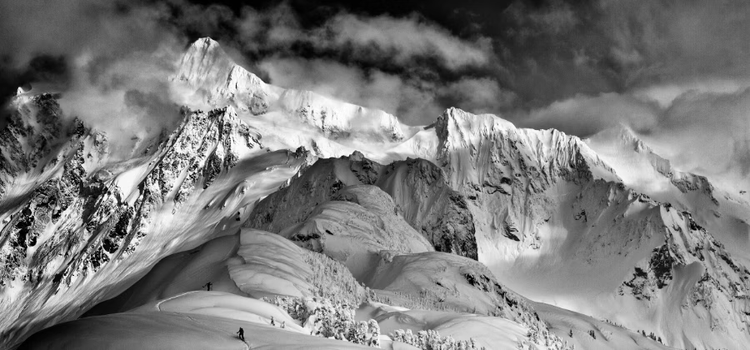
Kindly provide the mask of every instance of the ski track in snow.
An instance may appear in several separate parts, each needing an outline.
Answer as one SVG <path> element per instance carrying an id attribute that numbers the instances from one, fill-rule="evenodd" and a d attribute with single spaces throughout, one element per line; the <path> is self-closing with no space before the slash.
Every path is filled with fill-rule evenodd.
<path id="1" fill-rule="evenodd" d="M 157 310 L 158 311 L 162 311 L 160 308 L 161 304 L 168 301 L 173 300 L 188 294 L 196 293 L 199 291 L 188 291 L 168 298 L 161 301 L 156 304 L 155 306 Z"/>

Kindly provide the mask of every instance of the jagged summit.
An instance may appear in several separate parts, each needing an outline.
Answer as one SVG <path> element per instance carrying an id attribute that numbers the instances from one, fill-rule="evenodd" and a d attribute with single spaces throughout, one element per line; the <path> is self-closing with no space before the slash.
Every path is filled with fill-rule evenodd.
<path id="1" fill-rule="evenodd" d="M 196 90 L 202 102 L 213 107 L 229 104 L 236 105 L 238 112 L 258 116 L 265 115 L 270 118 L 279 114 L 283 117 L 315 127 L 327 137 L 333 139 L 362 138 L 384 142 L 400 141 L 406 138 L 410 128 L 400 123 L 395 116 L 380 110 L 367 108 L 329 98 L 310 91 L 280 88 L 264 82 L 257 76 L 234 62 L 220 46 L 217 42 L 209 38 L 201 38 L 191 45 L 179 63 L 179 69 L 173 80 L 181 82 Z"/>
<path id="2" fill-rule="evenodd" d="M 209 38 L 201 38 L 190 46 L 179 63 L 175 79 L 182 82 L 191 87 L 197 89 L 204 101 L 211 106 L 219 106 L 231 101 L 240 109 L 250 111 L 254 114 L 261 114 L 266 112 L 269 88 L 260 78 L 235 63 L 220 46 L 219 43 Z"/>
<path id="3" fill-rule="evenodd" d="M 560 177 L 573 181 L 584 178 L 589 179 L 597 178 L 614 181 L 620 181 L 614 170 L 601 160 L 596 153 L 577 137 L 568 135 L 554 129 L 540 130 L 516 128 L 511 122 L 490 114 L 476 115 L 454 108 L 448 108 L 438 119 L 434 128 L 438 139 L 438 158 L 452 178 L 453 183 L 458 184 L 465 182 L 487 182 L 488 174 L 499 170 L 503 178 L 521 178 L 536 191 L 545 189 Z"/>

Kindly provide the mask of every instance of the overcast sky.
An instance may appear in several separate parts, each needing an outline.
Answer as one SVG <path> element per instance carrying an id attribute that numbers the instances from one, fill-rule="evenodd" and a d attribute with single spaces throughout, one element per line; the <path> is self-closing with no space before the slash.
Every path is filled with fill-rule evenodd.
<path id="1" fill-rule="evenodd" d="M 161 128 L 172 119 L 154 121 L 152 116 L 173 110 L 163 84 L 171 69 L 169 64 L 193 39 L 209 35 L 228 48 L 242 64 L 272 84 L 311 90 L 365 106 L 383 109 L 414 125 L 431 123 L 442 110 L 453 105 L 475 113 L 494 113 L 525 127 L 554 128 L 583 137 L 620 123 L 630 126 L 683 169 L 745 182 L 750 171 L 750 5 L 748 1 L 640 1 L 618 0 L 580 1 L 256 1 L 243 4 L 180 0 L 150 1 L 40 1 L 0 1 L 0 95 L 7 97 L 25 82 L 68 92 L 67 107 L 101 122 L 119 118 L 117 125 L 148 124 Z"/>

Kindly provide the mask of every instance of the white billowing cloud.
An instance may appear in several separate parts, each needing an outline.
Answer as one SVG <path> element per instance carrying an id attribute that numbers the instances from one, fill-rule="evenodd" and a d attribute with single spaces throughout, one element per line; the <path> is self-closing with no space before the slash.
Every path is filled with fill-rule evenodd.
<path id="1" fill-rule="evenodd" d="M 452 83 L 436 84 L 417 79 L 406 79 L 399 76 L 372 69 L 364 71 L 361 67 L 345 65 L 335 61 L 320 59 L 304 59 L 300 58 L 288 59 L 273 57 L 263 61 L 258 65 L 270 77 L 270 82 L 283 87 L 314 91 L 323 95 L 367 107 L 380 109 L 397 116 L 406 124 L 430 124 L 446 107 L 455 106 L 477 113 L 493 112 L 506 107 L 513 102 L 515 95 L 502 89 L 495 80 L 484 78 L 464 78 Z"/>
<path id="2" fill-rule="evenodd" d="M 115 1 L 78 0 L 65 2 L 47 1 L 6 1 L 0 2 L 0 44 L 0 56 L 8 53 L 18 66 L 23 65 L 35 55 L 42 54 L 72 56 L 79 54 L 87 50 L 101 56 L 116 56 L 135 51 L 152 51 L 165 42 L 175 40 L 174 33 L 167 30 L 159 23 L 160 8 L 133 7 L 125 11 L 120 11 Z"/>
<path id="3" fill-rule="evenodd" d="M 730 93 L 686 93 L 677 98 L 664 112 L 655 128 L 645 137 L 657 150 L 673 160 L 678 167 L 712 177 L 727 179 L 744 179 L 743 183 L 747 183 L 747 177 L 750 173 L 750 88 L 741 91 Z"/>
<path id="4" fill-rule="evenodd" d="M 495 112 L 515 101 L 515 95 L 504 89 L 492 77 L 467 77 L 440 82 L 436 70 L 444 70 L 458 73 L 466 69 L 480 69 L 495 64 L 490 39 L 482 37 L 471 40 L 461 39 L 448 31 L 415 15 L 399 18 L 386 15 L 367 17 L 341 11 L 316 27 L 306 29 L 300 24 L 299 17 L 286 3 L 261 11 L 247 7 L 242 10 L 238 24 L 242 49 L 262 57 L 259 62 L 253 62 L 272 83 L 283 87 L 310 90 L 334 98 L 368 107 L 381 109 L 398 116 L 403 121 L 410 124 L 429 124 L 447 107 L 456 106 L 475 112 Z M 290 48 L 301 45 L 321 54 L 316 58 L 303 57 Z M 394 69 L 386 72 L 377 67 L 383 66 Z"/>
<path id="5" fill-rule="evenodd" d="M 658 87 L 632 94 L 607 93 L 596 96 L 577 96 L 573 98 L 555 102 L 543 108 L 511 114 L 516 124 L 523 127 L 542 128 L 552 127 L 567 133 L 585 137 L 602 130 L 622 124 L 632 127 L 658 154 L 671 160 L 677 169 L 707 176 L 725 188 L 736 188 L 748 190 L 748 177 L 750 173 L 750 88 L 735 90 L 735 84 L 720 84 L 712 85 L 707 83 L 688 90 L 684 87 L 669 87 L 674 90 Z M 660 100 L 654 97 L 667 96 L 664 91 L 679 95 Z"/>
<path id="6" fill-rule="evenodd" d="M 532 10 L 523 2 L 515 2 L 508 7 L 505 12 L 513 17 L 515 21 L 523 27 L 523 30 L 540 30 L 549 31 L 556 34 L 567 30 L 576 25 L 579 21 L 575 13 L 569 4 L 561 1 L 553 1 L 544 7 L 536 8 Z"/>
<path id="7" fill-rule="evenodd" d="M 74 57 L 71 84 L 58 101 L 66 115 L 78 117 L 97 130 L 106 133 L 114 156 L 126 156 L 135 142 L 135 138 L 144 139 L 158 135 L 162 130 L 174 128 L 180 119 L 177 92 L 172 90 L 169 80 L 174 71 L 174 66 L 181 52 L 181 47 L 166 41 L 157 49 L 149 52 L 137 51 L 122 55 L 115 60 L 102 63 L 92 51 L 85 51 Z"/>
<path id="8" fill-rule="evenodd" d="M 517 97 L 513 92 L 503 89 L 496 80 L 487 77 L 477 78 L 469 78 L 467 77 L 443 86 L 439 90 L 438 96 L 450 101 L 451 105 L 476 114 L 483 113 L 496 113 L 509 107 L 516 101 Z"/>
<path id="9" fill-rule="evenodd" d="M 416 16 L 397 18 L 385 15 L 365 18 L 351 14 L 343 13 L 332 18 L 321 28 L 315 31 L 314 39 L 317 43 L 325 45 L 334 45 L 338 47 L 352 47 L 356 50 L 373 51 L 380 52 L 395 62 L 403 64 L 408 62 L 415 57 L 436 57 L 446 68 L 455 69 L 470 66 L 482 66 L 488 64 L 493 55 L 490 40 L 486 38 L 480 38 L 474 41 L 462 40 L 441 27 L 427 23 Z"/>
<path id="10" fill-rule="evenodd" d="M 724 78 L 718 79 L 700 79 L 677 83 L 669 83 L 654 85 L 634 90 L 632 94 L 638 98 L 651 100 L 656 102 L 663 108 L 667 108 L 679 97 L 684 94 L 706 94 L 710 93 L 717 94 L 726 94 L 739 92 L 750 87 L 750 78 L 736 78 L 732 79 Z"/>
<path id="11" fill-rule="evenodd" d="M 627 125 L 636 130 L 647 130 L 653 128 L 657 124 L 660 111 L 655 103 L 643 100 L 627 95 L 612 93 L 604 93 L 597 96 L 589 96 L 581 95 L 568 99 L 554 102 L 548 106 L 525 113 L 521 113 L 514 116 L 516 123 L 520 126 L 536 128 L 554 128 L 567 133 L 584 137 L 595 133 L 601 130 L 621 124 Z"/>
<path id="12" fill-rule="evenodd" d="M 407 123 L 419 123 L 426 119 L 431 119 L 437 116 L 441 109 L 436 105 L 434 87 L 430 84 L 422 84 L 418 81 L 406 81 L 399 77 L 376 70 L 366 72 L 355 66 L 350 66 L 329 60 L 315 59 L 306 60 L 301 58 L 285 59 L 275 57 L 263 61 L 259 65 L 269 76 L 271 83 L 282 87 L 314 91 L 326 96 L 367 107 L 380 109 L 398 116 L 403 121 Z"/>
<path id="13" fill-rule="evenodd" d="M 146 137 L 156 134 L 163 128 L 172 126 L 178 117 L 179 106 L 175 105 L 168 86 L 168 79 L 183 48 L 184 39 L 171 28 L 159 21 L 165 14 L 159 6 L 122 6 L 114 1 L 79 0 L 66 2 L 1 2 L 0 7 L 0 43 L 0 57 L 9 53 L 13 64 L 20 68 L 37 55 L 52 55 L 61 57 L 69 73 L 65 75 L 69 80 L 53 86 L 44 82 L 33 82 L 35 92 L 51 91 L 63 93 L 59 101 L 66 115 L 79 117 L 91 127 L 106 132 L 112 148 L 127 147 L 133 136 Z"/>
<path id="14" fill-rule="evenodd" d="M 318 27 L 306 29 L 301 26 L 297 14 L 285 3 L 262 12 L 247 8 L 243 10 L 238 26 L 242 39 L 244 49 L 253 52 L 264 50 L 283 52 L 296 44 L 305 44 L 310 46 L 312 50 L 331 52 L 343 57 L 352 58 L 358 61 L 389 63 L 405 67 L 420 59 L 431 59 L 443 68 L 454 71 L 466 68 L 486 66 L 492 62 L 494 55 L 490 38 L 480 37 L 473 40 L 461 39 L 440 26 L 429 22 L 415 15 L 399 18 L 386 15 L 367 17 L 352 14 L 343 11 L 333 16 Z"/>

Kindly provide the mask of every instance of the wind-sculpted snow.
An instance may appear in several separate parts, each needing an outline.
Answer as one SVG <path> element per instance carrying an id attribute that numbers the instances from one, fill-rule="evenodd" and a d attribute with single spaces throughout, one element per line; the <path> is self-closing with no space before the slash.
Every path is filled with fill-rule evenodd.
<path id="1" fill-rule="evenodd" d="M 364 297 L 364 289 L 341 264 L 321 254 L 305 250 L 279 235 L 252 229 L 241 229 L 236 233 L 214 239 L 194 249 L 174 254 L 162 260 L 141 279 L 119 295 L 96 306 L 84 316 L 94 316 L 127 311 L 162 299 L 166 299 L 192 291 L 205 289 L 206 283 L 211 282 L 211 290 L 247 297 L 260 298 L 280 296 L 299 298 L 319 296 L 348 302 L 357 305 Z"/>
<path id="2" fill-rule="evenodd" d="M 426 308 L 490 314 L 501 317 L 488 322 L 497 326 L 496 331 L 505 333 L 502 343 L 490 343 L 488 348 L 497 348 L 502 344 L 536 346 L 546 343 L 548 349 L 566 349 L 563 341 L 551 334 L 523 298 L 501 286 L 482 265 L 472 260 L 445 253 L 436 255 L 410 254 L 395 257 L 394 261 L 406 261 L 408 266 L 397 271 L 382 268 L 383 262 L 370 266 L 372 278 L 395 278 L 416 283 L 396 290 L 373 282 L 367 291 L 356 282 L 345 266 L 323 255 L 301 249 L 281 236 L 256 230 L 243 229 L 235 234 L 215 239 L 191 251 L 176 254 L 162 261 L 144 277 L 121 295 L 94 308 L 85 319 L 64 325 L 74 330 L 76 322 L 87 325 L 89 318 L 109 320 L 128 319 L 128 314 L 161 311 L 200 317 L 204 315 L 218 316 L 222 321 L 241 321 L 245 324 L 277 324 L 284 322 L 289 331 L 322 332 L 338 339 L 337 327 L 345 327 L 346 305 L 359 305 L 367 298 L 380 300 L 388 299 L 397 305 L 410 304 L 409 300 L 423 300 Z M 440 330 L 452 335 L 452 329 L 461 327 L 458 320 L 476 321 L 476 315 L 428 311 L 414 311 L 407 314 L 436 320 L 420 324 L 419 330 Z M 441 301 L 420 291 L 434 284 L 435 280 L 442 281 L 444 290 L 451 294 L 450 300 Z M 66 335 L 49 330 L 31 339 L 30 344 L 48 340 L 41 335 L 56 339 L 65 339 Z M 356 318 L 365 318 L 376 303 L 370 301 L 363 304 Z M 204 281 L 213 282 L 213 292 L 197 291 Z M 394 314 L 380 314 L 376 319 L 389 325 Z M 129 310 L 126 314 L 113 314 L 104 318 L 94 316 Z M 280 306 L 283 312 L 262 301 L 258 297 Z M 113 325 L 108 325 L 100 332 L 114 331 Z M 113 343 L 105 340 L 99 346 L 106 348 Z M 273 346 L 284 348 L 286 343 L 278 341 Z M 341 314 L 339 318 L 328 319 L 328 314 Z M 319 342 L 314 339 L 309 339 L 311 346 Z M 458 340 L 465 335 L 455 334 Z M 480 340 L 489 338 L 477 335 Z M 367 326 L 372 329 L 373 320 Z M 137 321 L 130 326 L 138 327 Z"/>
<path id="3" fill-rule="evenodd" d="M 359 281 L 370 273 L 370 268 L 378 259 L 377 253 L 382 250 L 392 250 L 406 253 L 432 251 L 430 243 L 403 220 L 396 212 L 396 208 L 391 198 L 377 187 L 368 185 L 357 185 L 344 188 L 337 192 L 331 200 L 316 207 L 307 219 L 299 224 L 286 227 L 279 234 L 313 251 L 323 252 L 344 264 Z"/>
<path id="4" fill-rule="evenodd" d="M 369 280 L 364 284 L 376 291 L 376 300 L 395 305 L 405 305 L 411 308 L 485 315 L 504 318 L 528 327 L 528 336 L 533 344 L 539 342 L 547 345 L 551 349 L 568 349 L 567 344 L 556 336 L 550 333 L 547 326 L 525 299 L 498 283 L 488 269 L 480 263 L 467 258 L 445 253 L 431 252 L 412 254 L 401 254 L 384 251 Z"/>
<path id="5" fill-rule="evenodd" d="M 556 182 L 564 180 L 576 183 L 599 178 L 619 180 L 612 169 L 607 165 L 587 146 L 578 137 L 570 136 L 553 129 L 545 130 L 518 129 L 509 122 L 492 115 L 473 115 L 451 107 L 437 119 L 435 129 L 440 141 L 438 148 L 438 161 L 444 167 L 452 185 L 463 187 L 470 183 L 492 188 L 496 192 L 507 192 L 507 186 L 516 183 L 529 192 L 540 193 Z"/>

